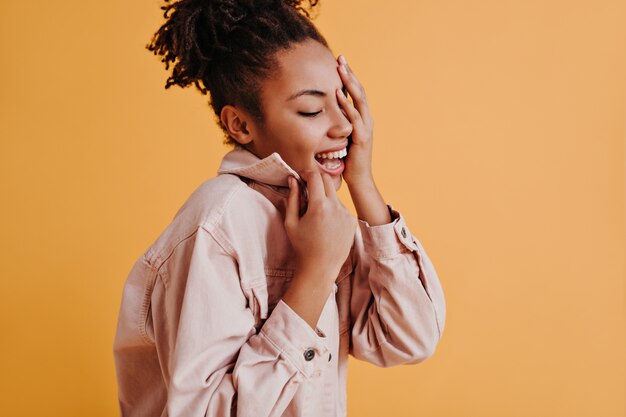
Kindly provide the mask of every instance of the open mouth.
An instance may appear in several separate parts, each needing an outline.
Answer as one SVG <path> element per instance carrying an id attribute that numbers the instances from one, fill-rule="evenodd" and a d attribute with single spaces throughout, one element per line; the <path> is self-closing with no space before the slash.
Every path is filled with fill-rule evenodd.
<path id="1" fill-rule="evenodd" d="M 343 164 L 342 160 L 347 154 L 347 147 L 338 151 L 333 152 L 321 153 L 315 155 L 316 161 L 327 171 L 331 173 L 335 173 L 342 170 Z"/>
<path id="2" fill-rule="evenodd" d="M 347 156 L 347 147 L 335 152 L 321 153 L 315 155 L 315 158 L 319 160 L 324 159 L 339 159 L 344 157 Z"/>

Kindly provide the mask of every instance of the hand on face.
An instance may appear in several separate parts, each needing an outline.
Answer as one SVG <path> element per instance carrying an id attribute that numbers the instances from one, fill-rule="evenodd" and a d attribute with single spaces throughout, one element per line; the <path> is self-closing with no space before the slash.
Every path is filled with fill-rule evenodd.
<path id="1" fill-rule="evenodd" d="M 316 171 L 308 171 L 303 174 L 303 179 L 307 182 L 308 196 L 308 206 L 305 213 L 301 218 L 298 212 L 299 208 L 299 184 L 294 178 L 289 177 L 290 191 L 288 199 L 285 220 L 285 226 L 288 237 L 295 251 L 298 268 L 315 268 L 320 271 L 319 276 L 325 276 L 336 277 L 343 263 L 347 257 L 354 239 L 357 224 L 356 220 L 338 198 L 330 175 Z"/>
<path id="2" fill-rule="evenodd" d="M 349 187 L 357 183 L 368 181 L 373 181 L 371 166 L 373 141 L 373 123 L 364 89 L 360 82 L 347 64 L 344 57 L 341 54 L 338 59 L 339 66 L 338 71 L 343 83 L 352 99 L 352 104 L 341 90 L 337 90 L 337 97 L 340 104 L 347 116 L 353 126 L 352 138 L 347 157 L 345 160 L 345 169 L 343 173 L 343 177 Z"/>

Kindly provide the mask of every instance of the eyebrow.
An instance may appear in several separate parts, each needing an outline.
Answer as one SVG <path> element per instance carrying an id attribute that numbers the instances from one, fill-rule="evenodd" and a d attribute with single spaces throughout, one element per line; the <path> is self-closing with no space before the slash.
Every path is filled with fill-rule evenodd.
<path id="1" fill-rule="evenodd" d="M 294 99 L 303 95 L 310 95 L 320 97 L 326 97 L 327 94 L 319 90 L 310 89 L 306 89 L 298 92 L 290 96 L 286 101 L 289 101 Z"/>
<path id="2" fill-rule="evenodd" d="M 319 97 L 325 97 L 328 95 L 324 92 L 319 90 L 311 89 L 306 89 L 298 92 L 290 96 L 286 101 L 290 101 L 298 97 L 305 95 L 309 95 Z M 345 94 L 346 90 L 345 86 L 342 86 L 342 90 Z"/>

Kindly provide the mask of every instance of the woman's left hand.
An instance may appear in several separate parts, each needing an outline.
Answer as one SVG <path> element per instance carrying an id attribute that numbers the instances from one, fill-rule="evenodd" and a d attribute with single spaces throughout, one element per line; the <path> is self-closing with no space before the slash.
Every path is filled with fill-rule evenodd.
<path id="1" fill-rule="evenodd" d="M 345 87 L 353 102 L 352 104 L 341 90 L 337 90 L 336 95 L 341 106 L 353 127 L 351 142 L 345 162 L 345 168 L 342 176 L 349 187 L 373 183 L 372 166 L 373 132 L 373 123 L 364 89 L 359 81 L 348 65 L 344 58 L 341 54 L 338 59 L 338 71 Z"/>

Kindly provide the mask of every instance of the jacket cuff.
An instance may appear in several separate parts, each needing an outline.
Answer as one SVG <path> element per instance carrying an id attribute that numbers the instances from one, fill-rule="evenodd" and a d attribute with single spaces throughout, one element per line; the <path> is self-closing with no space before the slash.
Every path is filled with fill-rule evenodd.
<path id="1" fill-rule="evenodd" d="M 307 378 L 320 376 L 322 369 L 329 367 L 329 350 L 327 346 L 328 341 L 326 335 L 319 329 L 314 329 L 281 299 L 277 304 L 261 329 L 261 333 Z"/>
<path id="2" fill-rule="evenodd" d="M 359 219 L 359 225 L 363 239 L 365 250 L 375 258 L 379 259 L 388 258 L 396 255 L 404 250 L 415 251 L 419 248 L 412 234 L 407 227 L 404 217 L 389 204 L 387 206 L 392 218 L 392 222 L 386 224 L 374 226 L 370 226 L 366 221 Z"/>

